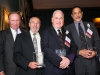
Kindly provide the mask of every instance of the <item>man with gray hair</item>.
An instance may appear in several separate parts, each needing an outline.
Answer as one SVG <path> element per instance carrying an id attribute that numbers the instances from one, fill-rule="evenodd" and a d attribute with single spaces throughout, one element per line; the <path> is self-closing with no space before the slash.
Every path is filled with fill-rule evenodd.
<path id="1" fill-rule="evenodd" d="M 38 32 L 40 28 L 40 23 L 41 25 L 40 19 L 37 17 L 33 17 L 31 18 L 30 19 L 29 24 L 30 30 L 28 32 L 20 34 L 17 36 L 14 47 L 14 52 L 13 57 L 14 55 L 14 61 L 19 67 L 18 74 L 16 75 L 40 75 L 42 74 L 42 70 L 44 70 L 37 65 L 39 65 L 33 58 L 33 52 L 37 52 L 35 51 L 39 52 L 43 51 L 41 49 L 41 38 L 39 32 Z M 34 41 L 35 39 L 35 43 Z M 37 43 L 37 47 L 36 45 Z"/>
<path id="2" fill-rule="evenodd" d="M 71 32 L 65 33 L 65 32 L 62 27 L 63 27 L 64 23 L 64 15 L 62 11 L 60 10 L 56 10 L 56 12 L 55 10 L 51 19 L 52 25 L 51 27 L 45 30 L 41 36 L 41 39 L 42 49 L 44 53 L 45 59 L 44 61 L 46 66 L 44 70 L 43 75 L 69 75 L 72 71 L 71 72 L 70 67 L 72 63 L 75 56 L 76 50 L 77 49 L 76 45 L 75 45 L 72 37 L 70 33 Z"/>

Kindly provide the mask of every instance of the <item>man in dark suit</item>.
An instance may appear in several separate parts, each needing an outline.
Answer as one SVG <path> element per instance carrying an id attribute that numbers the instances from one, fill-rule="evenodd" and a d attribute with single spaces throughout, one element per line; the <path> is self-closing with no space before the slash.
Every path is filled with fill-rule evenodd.
<path id="1" fill-rule="evenodd" d="M 93 23 L 89 22 L 86 22 L 82 21 L 83 12 L 82 11 L 80 7 L 77 6 L 72 9 L 72 13 L 71 15 L 74 21 L 75 22 L 65 27 L 65 29 L 70 31 L 72 34 L 73 38 L 75 42 L 78 47 L 77 51 L 77 55 L 75 61 L 75 69 L 76 75 L 98 75 L 99 67 L 98 60 L 97 56 L 100 50 L 100 39 L 97 31 Z M 97 49 L 90 50 L 89 48 L 91 47 L 95 47 Z M 81 33 L 80 35 L 81 30 L 82 32 L 83 33 L 85 37 L 81 36 L 80 38 Z M 80 24 L 81 28 L 80 30 L 79 26 Z"/>
<path id="2" fill-rule="evenodd" d="M 3 52 L 2 54 L 3 50 L 3 42 L 2 31 L 0 31 L 0 74 L 1 75 L 3 74 L 1 71 L 4 71 L 3 62 Z"/>
<path id="3" fill-rule="evenodd" d="M 63 27 L 64 23 L 64 15 L 62 11 L 61 10 L 57 10 L 55 11 L 54 12 L 52 18 L 52 26 L 46 30 L 42 33 L 41 38 L 42 49 L 44 53 L 45 59 L 44 61 L 46 66 L 44 70 L 43 75 L 69 75 L 69 74 L 74 72 L 71 71 L 70 67 L 74 59 L 77 47 L 76 46 L 74 43 L 73 39 L 69 31 L 67 31 L 65 32 L 62 27 Z M 65 54 L 63 57 L 63 53 L 61 56 L 56 54 L 56 50 L 58 49 L 58 51 L 60 50 L 64 51 L 62 50 L 65 50 Z M 61 31 L 61 35 L 59 33 L 57 30 L 60 30 Z M 62 36 L 62 38 L 59 37 L 59 35 Z M 75 74 L 71 74 L 73 75 Z"/>
<path id="4" fill-rule="evenodd" d="M 15 42 L 14 47 L 14 55 L 13 53 L 14 58 L 13 58 L 15 63 L 17 64 L 19 68 L 18 73 L 17 75 L 41 75 L 42 73 L 42 68 L 39 68 L 38 63 L 34 61 L 36 60 L 33 59 L 33 52 L 36 52 L 37 49 L 37 52 L 41 52 L 41 44 L 40 46 L 41 42 L 40 44 L 41 38 L 39 32 L 38 33 L 40 26 L 40 19 L 36 17 L 32 17 L 32 19 L 31 17 L 29 23 L 30 31 L 29 32 L 23 33 L 18 35 Z M 33 40 L 34 42 L 34 38 L 36 38 L 35 41 L 36 41 L 34 44 Z M 37 47 L 36 49 L 36 45 L 37 43 Z M 36 40 L 37 38 L 37 42 Z"/>
<path id="5" fill-rule="evenodd" d="M 15 74 L 17 71 L 17 67 L 13 61 L 13 51 L 14 43 L 16 36 L 16 35 L 21 33 L 24 32 L 24 31 L 19 28 L 20 24 L 20 15 L 16 12 L 11 12 L 8 17 L 8 21 L 9 21 L 10 28 L 6 29 L 7 30 L 2 31 L 2 37 L 1 35 L 2 41 L 0 41 L 0 74 L 3 75 L 15 75 Z M 17 33 L 16 32 L 17 30 Z"/>

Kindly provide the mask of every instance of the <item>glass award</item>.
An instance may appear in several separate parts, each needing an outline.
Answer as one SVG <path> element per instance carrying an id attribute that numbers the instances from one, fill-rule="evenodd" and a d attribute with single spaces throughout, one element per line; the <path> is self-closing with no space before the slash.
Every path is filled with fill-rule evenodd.
<path id="1" fill-rule="evenodd" d="M 66 56 L 66 50 L 64 49 L 56 49 L 55 51 L 58 56 Z"/>
<path id="2" fill-rule="evenodd" d="M 37 62 L 39 65 L 37 65 L 41 68 L 45 67 L 44 62 L 44 53 L 42 52 L 33 52 L 33 61 Z"/>

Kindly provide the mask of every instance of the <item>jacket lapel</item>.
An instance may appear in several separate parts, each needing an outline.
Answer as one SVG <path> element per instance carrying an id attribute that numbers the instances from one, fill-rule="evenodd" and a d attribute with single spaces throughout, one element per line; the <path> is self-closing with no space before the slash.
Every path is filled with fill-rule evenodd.
<path id="1" fill-rule="evenodd" d="M 85 33 L 87 44 L 88 47 L 91 47 L 91 44 L 90 39 Z M 83 23 L 85 28 L 85 31 L 86 33 L 88 28 L 86 23 L 84 21 Z"/>
<path id="2" fill-rule="evenodd" d="M 63 41 L 65 41 L 65 35 L 66 37 L 65 31 L 62 27 L 62 31 Z"/>
<path id="3" fill-rule="evenodd" d="M 76 39 L 81 45 L 81 42 L 77 31 L 74 23 L 73 22 L 74 26 L 73 24 L 71 28 L 74 28 L 72 29 L 73 37 L 75 37 L 75 41 Z"/>
<path id="4" fill-rule="evenodd" d="M 29 48 L 33 51 L 35 51 L 34 48 L 31 36 L 29 32 L 26 33 L 26 38 L 25 39 L 27 43 L 30 47 Z"/>
<path id="5" fill-rule="evenodd" d="M 10 29 L 10 27 L 7 31 L 9 31 L 6 33 L 8 33 L 6 38 L 9 42 L 12 48 L 14 47 L 14 41 L 12 33 Z"/>
<path id="6" fill-rule="evenodd" d="M 57 34 L 54 28 L 52 26 L 50 30 L 53 35 L 54 36 L 56 41 L 60 44 L 60 42 Z M 51 35 L 51 37 L 52 37 L 52 36 Z"/>

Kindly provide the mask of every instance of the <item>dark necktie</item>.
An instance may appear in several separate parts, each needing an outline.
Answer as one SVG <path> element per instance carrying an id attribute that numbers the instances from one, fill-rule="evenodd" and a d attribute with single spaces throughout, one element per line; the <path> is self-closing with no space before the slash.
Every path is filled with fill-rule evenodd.
<path id="1" fill-rule="evenodd" d="M 84 33 L 82 28 L 80 24 L 80 22 L 78 26 L 79 28 L 79 35 L 81 43 L 81 48 L 85 49 L 84 48 L 86 49 L 87 47 L 87 45 Z"/>
<path id="2" fill-rule="evenodd" d="M 36 35 L 36 34 L 32 34 L 34 35 L 33 42 L 34 48 L 37 53 L 38 50 L 37 42 Z"/>
<path id="3" fill-rule="evenodd" d="M 60 30 L 58 30 L 58 35 L 60 42 L 62 49 L 64 48 L 64 44 L 62 34 Z"/>

